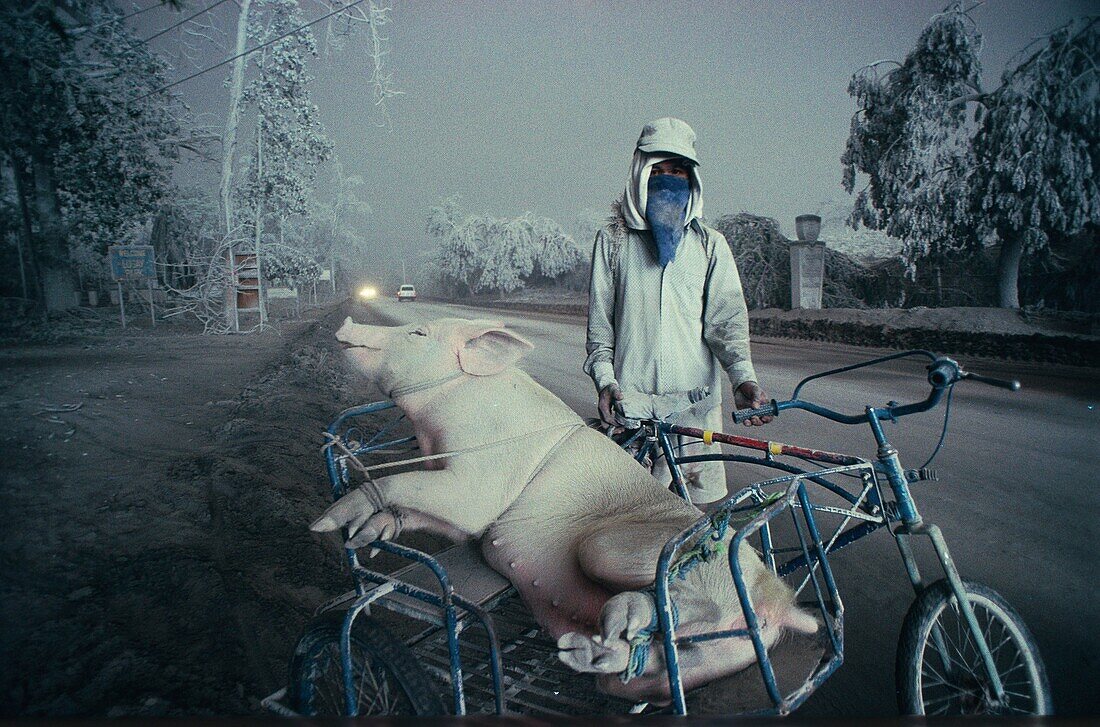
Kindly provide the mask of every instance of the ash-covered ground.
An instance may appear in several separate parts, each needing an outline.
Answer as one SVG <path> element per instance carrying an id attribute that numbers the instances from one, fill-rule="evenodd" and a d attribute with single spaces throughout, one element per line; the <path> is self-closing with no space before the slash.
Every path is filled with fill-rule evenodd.
<path id="1" fill-rule="evenodd" d="M 344 372 L 333 333 L 346 312 L 346 304 L 337 304 L 282 323 L 279 332 L 237 336 L 206 336 L 164 324 L 152 329 L 104 327 L 94 336 L 65 337 L 61 342 L 0 346 L 0 398 L 4 411 L 0 443 L 0 509 L 5 523 L 0 535 L 0 642 L 3 715 L 228 715 L 256 713 L 260 699 L 285 684 L 287 662 L 299 633 L 317 604 L 351 587 L 337 542 L 311 534 L 307 526 L 329 503 L 320 450 L 324 426 L 344 407 L 371 399 L 371 393 L 355 389 Z"/>

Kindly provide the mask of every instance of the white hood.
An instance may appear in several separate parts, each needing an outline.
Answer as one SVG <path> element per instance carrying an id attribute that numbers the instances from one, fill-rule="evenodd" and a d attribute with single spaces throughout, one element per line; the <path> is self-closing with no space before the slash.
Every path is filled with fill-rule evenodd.
<path id="1" fill-rule="evenodd" d="M 622 200 L 621 211 L 627 227 L 637 230 L 649 230 L 649 225 L 645 216 L 649 178 L 652 166 L 663 161 L 679 157 L 678 155 L 663 153 L 649 153 L 636 149 L 634 153 L 629 179 Z M 703 205 L 700 179 L 697 166 L 693 164 L 690 168 L 689 179 L 690 191 L 684 223 L 685 227 L 694 220 L 702 217 Z"/>

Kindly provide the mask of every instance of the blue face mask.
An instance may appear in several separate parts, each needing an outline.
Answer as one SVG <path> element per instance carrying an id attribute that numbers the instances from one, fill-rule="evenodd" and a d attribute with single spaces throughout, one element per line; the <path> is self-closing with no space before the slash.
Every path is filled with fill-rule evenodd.
<path id="1" fill-rule="evenodd" d="M 685 228 L 684 219 L 690 191 L 688 179 L 669 175 L 656 175 L 649 178 L 645 217 L 650 226 L 657 262 L 663 267 L 673 260 Z"/>

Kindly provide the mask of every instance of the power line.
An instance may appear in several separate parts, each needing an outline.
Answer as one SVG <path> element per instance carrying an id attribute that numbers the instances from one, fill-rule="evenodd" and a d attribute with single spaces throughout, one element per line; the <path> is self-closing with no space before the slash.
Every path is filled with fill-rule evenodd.
<path id="1" fill-rule="evenodd" d="M 235 60 L 281 40 L 319 22 L 365 2 L 365 0 L 354 0 L 354 1 L 305 24 L 289 31 L 277 37 L 255 46 L 177 81 L 173 82 L 141 96 L 134 98 L 131 102 L 139 101 L 167 90 L 229 63 Z"/>
<path id="2" fill-rule="evenodd" d="M 143 43 L 147 43 L 152 40 L 163 35 L 205 13 L 228 1 L 226 0 L 218 0 L 204 9 L 158 32 L 151 36 L 140 41 Z"/>
<path id="3" fill-rule="evenodd" d="M 160 2 L 145 8 L 134 11 L 126 15 L 120 17 L 112 18 L 82 30 L 82 32 L 89 32 L 112 23 L 124 21 L 143 13 L 160 7 L 167 4 L 169 0 L 160 0 Z"/>

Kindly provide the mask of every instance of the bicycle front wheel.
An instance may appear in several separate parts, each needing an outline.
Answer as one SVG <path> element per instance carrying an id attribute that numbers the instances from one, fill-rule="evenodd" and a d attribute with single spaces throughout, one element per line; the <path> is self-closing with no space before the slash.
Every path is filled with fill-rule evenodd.
<path id="1" fill-rule="evenodd" d="M 900 713 L 931 716 L 972 714 L 1043 715 L 1053 712 L 1049 683 L 1034 638 L 1021 618 L 997 592 L 984 585 L 968 582 L 962 583 L 1006 694 L 1003 701 L 997 699 L 981 655 L 948 581 L 941 579 L 923 591 L 910 608 L 904 622 L 897 652 L 895 675 Z"/>
<path id="2" fill-rule="evenodd" d="M 445 714 L 438 691 L 412 653 L 402 642 L 365 616 L 358 616 L 351 632 L 351 652 L 355 697 L 359 716 L 436 716 Z M 340 653 L 340 638 L 345 614 L 342 610 L 322 613 L 311 622 L 297 644 L 289 669 L 290 707 L 303 716 L 346 716 L 345 688 Z"/>

